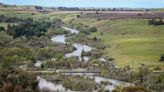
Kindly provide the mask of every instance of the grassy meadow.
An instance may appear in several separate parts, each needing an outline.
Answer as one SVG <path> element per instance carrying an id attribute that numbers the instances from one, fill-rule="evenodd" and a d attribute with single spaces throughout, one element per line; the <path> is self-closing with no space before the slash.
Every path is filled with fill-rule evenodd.
<path id="1" fill-rule="evenodd" d="M 98 21 L 95 19 L 79 19 L 74 22 L 79 22 L 90 25 L 91 26 L 95 26 L 98 28 L 98 32 L 92 34 L 91 36 L 93 37 L 95 36 L 103 40 L 105 45 L 109 46 L 104 50 L 105 54 L 115 59 L 115 64 L 119 66 L 132 65 L 132 63 L 134 68 L 138 68 L 140 65 L 141 64 L 145 64 L 149 66 L 150 68 L 154 68 L 156 66 L 160 66 L 160 68 L 163 68 L 164 64 L 164 63 L 159 61 L 160 57 L 164 52 L 164 26 L 158 26 L 148 25 L 148 20 L 140 20 L 130 19 L 110 20 L 102 20 Z"/>

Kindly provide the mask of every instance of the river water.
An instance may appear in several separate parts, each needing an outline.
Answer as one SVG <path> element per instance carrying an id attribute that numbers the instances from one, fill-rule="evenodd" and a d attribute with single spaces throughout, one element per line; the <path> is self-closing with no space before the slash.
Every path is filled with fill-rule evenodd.
<path id="1" fill-rule="evenodd" d="M 67 57 L 78 56 L 79 60 L 82 61 L 81 55 L 83 51 L 86 52 L 88 52 L 92 50 L 92 47 L 86 45 L 76 44 L 76 43 L 72 45 L 76 48 L 76 50 L 72 52 L 65 55 Z M 84 59 L 83 57 L 84 61 L 88 61 L 89 57 L 84 57 Z"/>
<path id="2" fill-rule="evenodd" d="M 129 86 L 134 84 L 126 82 L 113 79 L 106 78 L 104 77 L 98 76 L 93 73 L 85 73 L 87 74 L 79 73 L 65 73 L 65 75 L 76 76 L 83 76 L 84 78 L 84 76 L 89 78 L 94 79 L 94 80 L 96 83 L 101 84 L 101 82 L 108 82 L 108 84 L 103 88 L 110 91 L 111 91 L 117 87 L 118 86 L 123 86 L 124 87 Z M 71 71 L 87 71 L 87 69 L 83 68 L 80 68 L 76 69 L 72 69 Z M 58 72 L 63 71 L 67 71 L 67 70 L 60 69 L 58 70 L 56 71 Z M 69 71 L 71 70 L 68 70 Z"/>
<path id="3" fill-rule="evenodd" d="M 75 92 L 73 91 L 72 91 L 68 89 L 67 89 L 61 84 L 56 84 L 52 82 L 48 81 L 45 79 L 39 76 L 38 75 L 37 80 L 39 80 L 39 81 L 38 85 L 39 89 L 43 90 L 47 90 L 51 92 Z"/>
<path id="4" fill-rule="evenodd" d="M 37 60 L 35 64 L 34 62 L 34 66 L 36 67 L 40 67 L 41 66 L 43 62 L 39 60 Z"/>
<path id="5" fill-rule="evenodd" d="M 66 39 L 65 35 L 56 35 L 58 36 L 54 36 L 51 38 L 52 42 L 62 43 L 66 43 L 65 39 Z"/>
<path id="6" fill-rule="evenodd" d="M 67 27 L 61 27 L 64 29 L 67 31 L 68 31 L 72 34 L 78 34 L 80 32 L 78 30 L 69 28 Z"/>
<path id="7" fill-rule="evenodd" d="M 104 78 L 105 77 L 95 76 L 93 77 L 94 74 L 90 73 L 91 74 L 84 75 L 90 78 L 94 78 L 94 81 L 99 84 L 103 81 L 104 82 L 108 82 L 111 84 L 107 84 L 104 89 L 111 91 L 115 88 L 117 87 L 115 86 L 129 86 L 133 84 L 125 82 L 112 79 Z M 40 89 L 47 89 L 51 91 L 67 92 L 74 92 L 70 90 L 66 90 L 66 88 L 61 84 L 56 84 L 52 82 L 45 80 L 45 79 L 38 76 L 37 79 L 39 80 L 39 84 L 38 85 Z M 89 46 L 76 43 L 73 44 L 73 45 L 76 49 L 76 50 L 70 53 L 68 53 L 64 56 L 67 57 L 77 56 L 81 62 L 81 59 L 82 61 L 81 55 L 83 51 L 86 52 L 88 52 L 92 50 L 92 47 Z M 64 44 L 66 43 L 65 39 L 66 39 L 65 35 L 56 35 L 58 36 L 54 36 L 51 38 L 52 42 L 62 43 Z M 64 29 L 68 31 L 72 34 L 76 34 L 80 32 L 77 30 L 65 27 L 63 27 Z M 84 76 L 82 73 L 72 73 L 69 75 L 75 76 L 77 75 Z M 37 61 L 35 65 L 37 67 L 41 65 L 41 62 L 39 61 Z M 83 61 L 88 61 L 89 59 L 90 58 L 86 56 L 82 58 L 85 60 Z M 99 61 L 105 62 L 107 61 L 103 58 L 99 58 Z M 69 74 L 69 73 L 67 74 L 68 76 Z"/>
<path id="8" fill-rule="evenodd" d="M 107 90 L 111 91 L 117 87 L 118 86 L 122 86 L 124 87 L 132 85 L 133 87 L 133 84 L 126 82 L 113 79 L 106 78 L 98 76 L 94 76 L 96 75 L 93 73 L 88 73 L 84 75 L 83 73 L 65 73 L 65 75 L 76 76 L 80 76 L 87 77 L 91 79 L 94 79 L 95 83 L 101 84 L 101 82 L 107 82 L 107 85 L 105 85 L 104 89 Z M 38 77 L 39 83 L 39 85 L 38 85 L 40 89 L 42 89 L 46 88 L 52 91 L 55 91 L 64 92 L 62 91 L 67 92 L 71 92 L 71 90 L 66 90 L 65 86 L 64 88 L 62 84 L 56 84 L 52 82 L 45 80 L 44 78 Z M 82 69 L 78 68 L 80 69 L 72 69 L 72 71 L 87 71 L 87 69 Z M 63 71 L 62 69 L 58 69 L 57 71 L 56 69 L 56 72 Z M 93 91 L 96 92 L 96 91 L 97 90 Z M 64 71 L 66 71 L 65 69 Z"/>
<path id="9" fill-rule="evenodd" d="M 79 61 L 82 61 L 81 55 L 83 51 L 86 52 L 88 52 L 92 50 L 92 47 L 85 45 L 83 45 L 75 43 L 73 45 L 76 49 L 76 50 L 72 52 L 65 55 L 65 57 L 69 57 L 76 56 L 79 58 Z M 51 38 L 52 42 L 61 43 L 65 44 L 67 42 L 65 41 L 66 39 L 65 35 L 56 35 L 58 36 L 54 36 Z M 70 32 L 70 34 L 77 34 L 80 32 L 77 30 L 65 27 L 63 27 L 64 29 Z M 89 59 L 90 58 L 86 56 L 82 59 L 85 61 L 88 61 Z"/>

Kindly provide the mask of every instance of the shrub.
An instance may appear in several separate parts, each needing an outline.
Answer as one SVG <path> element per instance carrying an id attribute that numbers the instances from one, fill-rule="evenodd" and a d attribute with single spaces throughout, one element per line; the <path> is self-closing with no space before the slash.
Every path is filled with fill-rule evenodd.
<path id="1" fill-rule="evenodd" d="M 162 54 L 159 61 L 164 61 L 164 54 Z"/>
<path id="2" fill-rule="evenodd" d="M 80 15 L 75 16 L 78 18 L 80 18 Z"/>
<path id="3" fill-rule="evenodd" d="M 97 32 L 97 28 L 95 27 L 93 27 L 89 29 L 91 30 L 89 31 L 93 32 Z"/>

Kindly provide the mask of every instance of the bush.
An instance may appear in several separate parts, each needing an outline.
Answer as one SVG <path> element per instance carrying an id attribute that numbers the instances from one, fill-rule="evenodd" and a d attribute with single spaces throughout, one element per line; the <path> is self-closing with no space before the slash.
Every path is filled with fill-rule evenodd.
<path id="1" fill-rule="evenodd" d="M 93 27 L 89 29 L 91 30 L 89 31 L 93 32 L 97 32 L 97 28 L 95 27 Z"/>
<path id="2" fill-rule="evenodd" d="M 78 18 L 80 18 L 80 15 L 75 16 Z"/>
<path id="3" fill-rule="evenodd" d="M 164 54 L 162 54 L 160 58 L 160 61 L 164 61 Z"/>

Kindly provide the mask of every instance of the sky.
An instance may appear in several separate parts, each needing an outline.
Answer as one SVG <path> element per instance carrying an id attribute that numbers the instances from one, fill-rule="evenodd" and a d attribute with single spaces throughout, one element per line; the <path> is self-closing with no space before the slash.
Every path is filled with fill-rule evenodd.
<path id="1" fill-rule="evenodd" d="M 164 0 L 0 0 L 1 3 L 18 5 L 37 5 L 41 6 L 56 7 L 62 6 L 67 7 L 118 7 L 135 8 L 164 8 Z"/>

